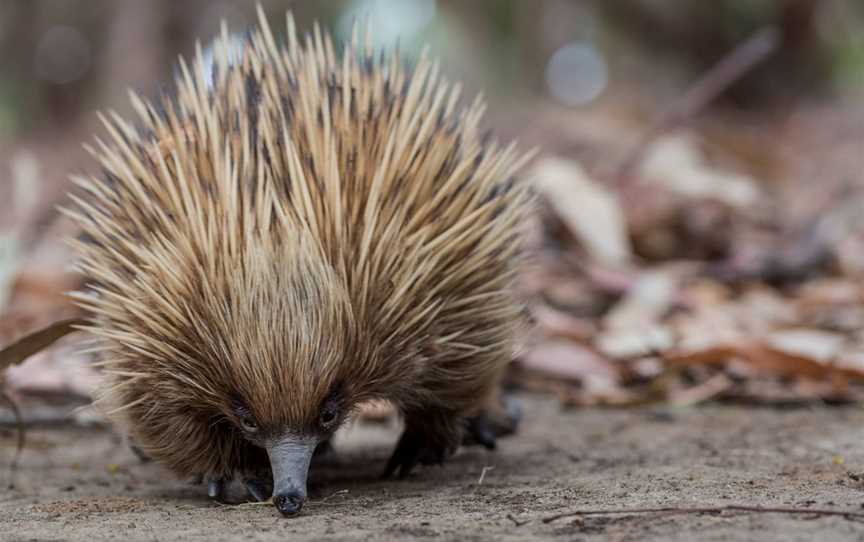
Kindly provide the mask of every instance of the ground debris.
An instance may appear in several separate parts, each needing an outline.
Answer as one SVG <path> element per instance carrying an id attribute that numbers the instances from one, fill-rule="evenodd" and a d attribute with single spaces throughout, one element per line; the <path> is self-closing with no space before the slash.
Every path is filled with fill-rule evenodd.
<path id="1" fill-rule="evenodd" d="M 640 167 L 632 167 L 626 183 L 618 184 L 603 168 L 586 166 L 561 156 L 538 161 L 534 174 L 545 202 L 535 265 L 523 282 L 536 330 L 517 359 L 510 379 L 528 388 L 553 392 L 567 405 L 627 406 L 655 402 L 690 405 L 712 400 L 778 405 L 816 401 L 834 404 L 860 401 L 864 394 L 864 267 L 854 255 L 864 253 L 860 213 L 850 211 L 849 197 L 864 202 L 864 172 L 842 171 L 845 181 L 810 194 L 806 175 L 797 176 L 795 159 L 786 166 L 783 190 L 731 163 L 711 158 L 720 155 L 697 130 L 662 134 L 643 150 Z M 785 132 L 786 154 L 802 145 L 799 134 Z M 768 136 L 752 140 L 769 142 Z"/>

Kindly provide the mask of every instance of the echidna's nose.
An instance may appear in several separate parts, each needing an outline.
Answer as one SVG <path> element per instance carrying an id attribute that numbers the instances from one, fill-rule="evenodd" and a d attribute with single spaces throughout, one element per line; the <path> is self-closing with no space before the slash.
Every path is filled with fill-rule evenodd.
<path id="1" fill-rule="evenodd" d="M 298 491 L 278 494 L 273 497 L 273 501 L 278 511 L 283 515 L 287 517 L 299 513 L 305 500 L 305 496 Z"/>
<path id="2" fill-rule="evenodd" d="M 299 513 L 306 498 L 307 477 L 311 459 L 318 442 L 317 437 L 287 434 L 283 436 L 272 439 L 266 446 L 270 460 L 273 479 L 273 504 L 283 516 L 291 516 Z"/>

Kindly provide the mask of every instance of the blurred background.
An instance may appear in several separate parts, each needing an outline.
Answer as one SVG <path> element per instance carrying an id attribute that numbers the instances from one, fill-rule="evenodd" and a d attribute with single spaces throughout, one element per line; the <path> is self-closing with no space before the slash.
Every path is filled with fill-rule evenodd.
<path id="1" fill-rule="evenodd" d="M 864 242 L 860 211 L 864 198 L 862 82 L 864 78 L 864 4 L 856 0 L 541 0 L 351 0 L 330 2 L 266 0 L 261 3 L 277 30 L 291 8 L 302 30 L 317 19 L 339 39 L 345 38 L 354 19 L 368 17 L 377 46 L 400 44 L 409 62 L 427 42 L 451 79 L 462 80 L 470 94 L 483 91 L 489 103 L 488 122 L 503 139 L 515 138 L 540 152 L 525 172 L 544 202 L 530 228 L 535 261 L 522 286 L 538 328 L 524 339 L 509 384 L 558 395 L 563 405 L 627 406 L 657 401 L 685 405 L 715 400 L 774 404 L 859 401 L 864 368 Z M 192 56 L 197 38 L 207 45 L 224 19 L 240 35 L 255 21 L 255 3 L 223 0 L 0 0 L 0 339 L 3 345 L 42 325 L 76 313 L 62 294 L 78 285 L 62 236 L 75 233 L 56 211 L 69 187 L 68 175 L 96 171 L 81 145 L 102 132 L 95 113 L 111 109 L 128 115 L 128 88 L 151 97 L 170 82 L 178 55 Z M 7 372 L 2 385 L 30 422 L 66 419 L 46 405 L 56 400 L 86 403 L 97 374 L 69 339 Z"/>

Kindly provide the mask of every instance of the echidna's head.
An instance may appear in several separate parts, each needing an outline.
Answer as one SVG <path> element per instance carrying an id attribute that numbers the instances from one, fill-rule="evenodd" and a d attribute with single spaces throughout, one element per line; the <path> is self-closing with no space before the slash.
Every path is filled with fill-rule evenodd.
<path id="1" fill-rule="evenodd" d="M 365 364 L 357 347 L 356 326 L 346 287 L 337 274 L 313 248 L 294 245 L 291 256 L 264 250 L 248 254 L 245 267 L 226 281 L 232 292 L 224 302 L 226 316 L 210 333 L 223 334 L 225 339 L 219 351 L 206 352 L 210 362 L 226 371 L 220 412 L 245 441 L 267 451 L 272 471 L 275 505 L 284 514 L 297 513 L 306 497 L 306 477 L 312 455 L 317 445 L 332 434 L 352 409 L 359 390 L 357 369 Z"/>
<path id="2" fill-rule="evenodd" d="M 140 306 L 128 306 L 125 319 L 105 322 L 102 328 L 122 331 L 114 335 L 113 387 L 108 398 L 122 408 L 132 436 L 143 450 L 182 473 L 221 477 L 249 476 L 272 470 L 275 504 L 284 515 L 298 512 L 305 498 L 307 470 L 315 447 L 333 433 L 367 390 L 366 361 L 345 283 L 312 244 L 249 241 L 239 248 L 222 247 L 205 256 L 174 263 L 174 272 L 142 273 L 129 284 L 126 299 L 141 298 Z"/>

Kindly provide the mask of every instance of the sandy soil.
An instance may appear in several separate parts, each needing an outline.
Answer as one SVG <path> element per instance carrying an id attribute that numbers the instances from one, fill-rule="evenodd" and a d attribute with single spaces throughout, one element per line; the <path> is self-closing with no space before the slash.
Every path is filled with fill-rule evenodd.
<path id="1" fill-rule="evenodd" d="M 864 523 L 853 518 L 741 513 L 716 514 L 587 516 L 542 523 L 541 518 L 571 509 L 742 504 L 864 510 L 864 445 L 864 411 L 856 408 L 821 408 L 784 411 L 715 406 L 680 410 L 656 409 L 621 411 L 585 410 L 561 412 L 554 400 L 522 396 L 526 417 L 520 435 L 503 442 L 498 453 L 464 449 L 447 466 L 421 469 L 404 482 L 376 480 L 398 431 L 397 427 L 355 426 L 339 436 L 338 455 L 313 468 L 310 500 L 299 518 L 281 519 L 269 504 L 219 505 L 206 501 L 203 487 L 176 480 L 158 465 L 140 462 L 120 439 L 100 427 L 31 430 L 27 451 L 13 489 L 0 493 L 0 540 L 280 540 L 284 539 L 383 540 L 511 540 L 540 539 L 589 540 L 864 540 Z M 8 465 L 14 440 L 8 431 L 0 439 L 0 458 Z"/>

